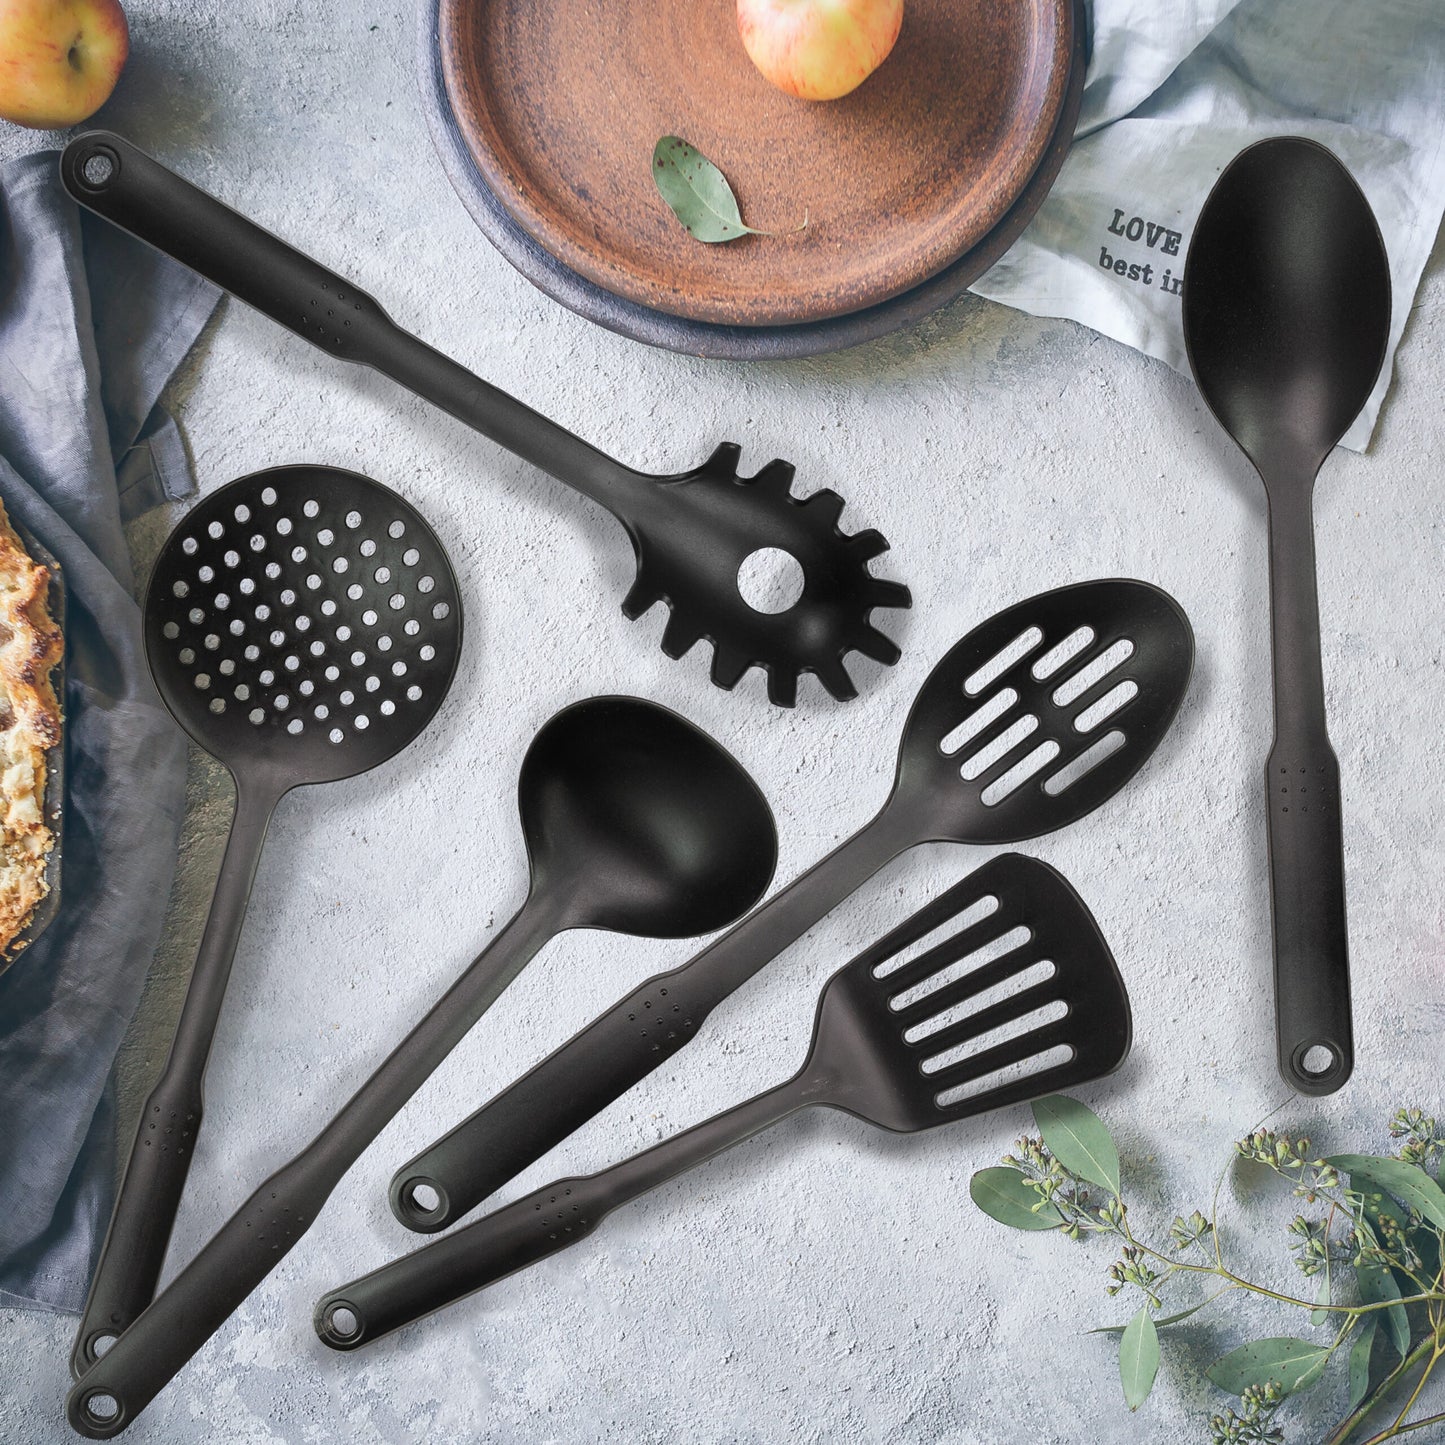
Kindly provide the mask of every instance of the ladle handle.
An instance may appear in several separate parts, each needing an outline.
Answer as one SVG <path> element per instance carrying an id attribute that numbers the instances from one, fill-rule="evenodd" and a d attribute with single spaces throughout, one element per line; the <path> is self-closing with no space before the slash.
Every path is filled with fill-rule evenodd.
<path id="1" fill-rule="evenodd" d="M 393 1212 L 402 1223 L 419 1232 L 434 1232 L 452 1223 L 636 1085 L 690 1042 L 714 1007 L 816 923 L 900 851 L 919 841 L 904 818 L 886 808 L 863 830 L 683 966 L 647 980 L 520 1079 L 395 1173 L 388 1191 Z"/>
<path id="2" fill-rule="evenodd" d="M 1301 1093 L 1320 1096 L 1341 1088 L 1353 1069 L 1353 1038 L 1345 894 L 1339 767 L 1327 733 L 1321 657 L 1321 644 L 1309 485 L 1271 488 L 1270 515 L 1270 565 L 1276 736 L 1267 766 L 1267 818 L 1275 969 L 1278 1064 L 1285 1081 Z"/>
<path id="3" fill-rule="evenodd" d="M 202 1121 L 204 1073 L 275 797 L 238 786 L 236 810 L 211 903 L 210 911 L 168 1057 L 161 1075 L 146 1100 L 72 1351 L 71 1370 L 77 1380 L 95 1363 L 101 1343 L 124 1332 L 150 1303 L 159 1280 Z"/>
<path id="4" fill-rule="evenodd" d="M 316 1305 L 312 1322 L 320 1339 L 335 1350 L 352 1350 L 451 1304 L 582 1240 L 614 1209 L 758 1133 L 811 1103 L 800 1076 L 591 1176 L 559 1180 L 357 1280 L 329 1292 Z"/>
<path id="5" fill-rule="evenodd" d="M 616 513 L 628 488 L 642 485 L 637 474 L 399 327 L 372 296 L 178 175 L 114 133 L 96 129 L 69 142 L 59 161 L 63 184 L 75 201 L 193 270 L 295 334 L 343 360 L 373 368 L 520 456 Z"/>
<path id="6" fill-rule="evenodd" d="M 305 1233 L 344 1174 L 489 1007 L 515 975 L 556 930 L 558 919 L 529 901 L 303 1151 L 266 1180 L 74 1386 L 66 1404 L 70 1426 L 88 1438 L 108 1439 L 122 1432 L 257 1287 Z"/>

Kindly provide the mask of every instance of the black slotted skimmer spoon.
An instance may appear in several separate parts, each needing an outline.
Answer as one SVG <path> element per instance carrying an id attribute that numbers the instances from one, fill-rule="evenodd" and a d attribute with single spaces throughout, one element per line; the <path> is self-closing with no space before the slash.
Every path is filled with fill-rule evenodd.
<path id="1" fill-rule="evenodd" d="M 766 669 L 769 699 L 781 707 L 794 705 L 799 675 L 809 671 L 838 700 L 857 696 L 843 659 L 855 650 L 886 665 L 898 661 L 899 648 L 871 624 L 872 609 L 909 607 L 908 588 L 872 575 L 867 564 L 889 548 L 876 529 L 845 535 L 837 525 L 845 502 L 836 492 L 822 489 L 799 501 L 790 494 L 793 466 L 776 459 L 751 478 L 738 477 L 739 446 L 723 442 L 696 471 L 657 477 L 625 466 L 476 376 L 394 323 L 372 297 L 180 177 L 114 133 L 94 130 L 71 141 L 60 158 L 62 181 L 75 201 L 176 259 L 331 355 L 375 369 L 607 509 L 623 524 L 633 544 L 638 573 L 621 607 L 633 620 L 661 601 L 671 610 L 661 641 L 666 654 L 678 659 L 704 637 L 713 643 L 712 681 L 731 690 L 752 665 Z M 739 588 L 739 571 L 751 556 L 773 548 L 788 553 L 802 569 L 803 591 L 791 607 L 765 613 L 748 604 Z"/>
<path id="2" fill-rule="evenodd" d="M 1320 1095 L 1339 1089 L 1354 1068 L 1338 761 L 1327 733 L 1311 500 L 1318 471 L 1368 400 L 1384 362 L 1391 320 L 1391 283 L 1384 244 L 1370 206 L 1351 175 L 1329 150 L 1309 139 L 1281 136 L 1246 148 L 1219 177 L 1201 213 L 1186 259 L 1182 315 L 1191 369 L 1208 407 L 1254 465 L 1268 498 L 1275 739 L 1267 762 L 1268 840 L 1274 943 L 1278 1063 L 1285 1080 L 1302 1093 Z"/>
<path id="3" fill-rule="evenodd" d="M 195 742 L 229 768 L 236 788 L 236 811 L 167 1063 L 145 1103 L 74 1347 L 70 1364 L 77 1379 L 150 1302 L 160 1275 L 202 1120 L 204 1075 L 269 819 L 282 795 L 298 786 L 336 781 L 372 769 L 412 743 L 438 710 L 451 683 L 461 646 L 463 616 L 455 579 L 441 543 L 415 509 L 387 488 L 361 475 L 327 467 L 294 466 L 246 476 L 206 496 L 172 533 L 157 560 L 147 591 L 143 621 L 148 665 L 165 704 Z"/>
<path id="4" fill-rule="evenodd" d="M 532 880 L 524 906 L 307 1147 L 270 1177 L 83 1375 L 68 1399 L 67 1416 L 79 1434 L 107 1439 L 125 1429 L 303 1236 L 344 1174 L 544 944 L 564 929 L 588 927 L 654 937 L 689 937 L 721 927 L 751 907 L 769 883 L 776 860 L 776 831 L 766 800 L 736 761 L 707 735 L 665 708 L 635 698 L 595 698 L 564 709 L 539 730 L 523 762 L 517 791 Z"/>
<path id="5" fill-rule="evenodd" d="M 1110 580 L 1074 584 L 1021 602 L 986 621 L 953 646 L 927 678 L 905 723 L 892 792 L 868 825 L 687 964 L 650 979 L 447 1135 L 397 1171 L 389 1188 L 392 1210 L 410 1228 L 429 1233 L 450 1224 L 631 1088 L 687 1043 L 714 1008 L 895 856 L 921 842 L 1012 843 L 1055 830 L 1085 815 L 1119 790 L 1154 751 L 1183 699 L 1192 665 L 1194 638 L 1184 613 L 1167 593 L 1142 581 Z"/>
<path id="6" fill-rule="evenodd" d="M 805 1108 L 826 1105 L 895 1132 L 916 1132 L 1096 1079 L 1118 1067 L 1129 1050 L 1132 1020 L 1124 984 L 1096 922 L 1071 885 L 1050 866 L 1015 853 L 995 857 L 838 971 L 822 990 L 809 1057 L 793 1079 L 603 1172 L 555 1183 L 321 1298 L 313 1317 L 318 1336 L 335 1349 L 352 1350 L 580 1241 L 613 1209 Z"/>

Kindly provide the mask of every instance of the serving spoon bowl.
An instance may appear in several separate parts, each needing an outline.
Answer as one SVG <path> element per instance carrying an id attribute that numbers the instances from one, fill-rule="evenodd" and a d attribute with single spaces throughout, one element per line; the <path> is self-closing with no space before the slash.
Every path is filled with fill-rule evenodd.
<path id="1" fill-rule="evenodd" d="M 1318 470 L 1370 397 L 1385 357 L 1391 321 L 1391 278 L 1381 233 L 1362 191 L 1339 160 L 1321 144 L 1299 137 L 1277 137 L 1249 146 L 1222 173 L 1201 211 L 1185 263 L 1183 327 L 1192 372 L 1209 409 L 1254 465 L 1268 497 L 1275 737 L 1267 765 L 1269 858 L 1274 939 L 1278 1059 L 1282 1076 L 1299 1092 L 1317 1095 L 1338 1090 L 1353 1070 L 1353 1048 L 1338 764 L 1326 727 L 1311 499 Z"/>

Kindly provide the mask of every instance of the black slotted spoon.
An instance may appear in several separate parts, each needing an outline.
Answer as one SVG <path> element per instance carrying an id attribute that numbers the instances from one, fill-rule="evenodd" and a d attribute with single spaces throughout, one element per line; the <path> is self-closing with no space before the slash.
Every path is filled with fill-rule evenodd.
<path id="1" fill-rule="evenodd" d="M 1076 584 L 1036 596 L 998 613 L 955 644 L 924 682 L 905 725 L 892 792 L 877 815 L 861 830 L 685 965 L 650 979 L 395 1174 L 390 1187 L 391 1208 L 401 1222 L 423 1233 L 444 1228 L 559 1143 L 684 1046 L 714 1008 L 896 855 L 922 842 L 1013 843 L 1060 828 L 1090 812 L 1122 787 L 1154 751 L 1183 699 L 1193 661 L 1193 635 L 1183 611 L 1163 590 L 1136 580 L 1106 580 Z"/>
<path id="2" fill-rule="evenodd" d="M 833 1107 L 894 1132 L 915 1132 L 1095 1079 L 1116 1069 L 1130 1049 L 1131 1015 L 1123 981 L 1094 919 L 1071 885 L 1054 868 L 1018 854 L 1003 854 L 976 870 L 837 972 L 822 990 L 809 1057 L 786 1083 L 597 1174 L 557 1181 L 454 1233 L 322 1297 L 313 1320 L 321 1341 L 339 1350 L 354 1349 L 576 1243 L 619 1206 L 806 1107 Z M 908 955 L 922 941 L 927 951 Z"/>
<path id="3" fill-rule="evenodd" d="M 359 474 L 321 466 L 291 466 L 245 476 L 202 499 L 172 534 L 157 559 L 145 601 L 144 630 L 149 667 L 167 707 L 195 742 L 229 768 L 236 788 L 236 810 L 206 924 L 166 1066 L 147 1099 L 73 1349 L 70 1368 L 78 1379 L 149 1304 L 158 1282 L 202 1119 L 206 1065 L 270 816 L 281 797 L 294 787 L 343 779 L 376 767 L 413 741 L 438 710 L 453 678 L 461 643 L 463 618 L 455 578 L 440 541 L 416 510 L 390 490 Z"/>
<path id="4" fill-rule="evenodd" d="M 60 158 L 61 179 L 74 200 L 181 262 L 331 355 L 375 369 L 609 510 L 623 524 L 633 544 L 638 573 L 622 607 L 633 620 L 661 601 L 672 611 L 661 640 L 664 652 L 678 659 L 703 637 L 713 642 L 712 681 L 731 690 L 752 665 L 766 669 L 769 700 L 780 706 L 794 706 L 799 676 L 809 671 L 840 701 L 857 696 L 843 659 L 855 650 L 886 665 L 898 661 L 899 648 L 870 622 L 873 609 L 910 607 L 908 588 L 871 575 L 867 564 L 889 548 L 876 529 L 846 535 L 836 526 L 845 501 L 828 489 L 798 500 L 789 492 L 794 468 L 775 459 L 750 479 L 737 476 L 738 446 L 724 442 L 702 466 L 690 472 L 657 477 L 625 466 L 483 380 L 397 325 L 373 298 L 198 188 L 113 133 L 93 130 L 71 141 Z M 739 591 L 739 571 L 751 556 L 771 548 L 789 553 L 803 570 L 802 593 L 790 607 L 771 613 L 754 609 Z"/>

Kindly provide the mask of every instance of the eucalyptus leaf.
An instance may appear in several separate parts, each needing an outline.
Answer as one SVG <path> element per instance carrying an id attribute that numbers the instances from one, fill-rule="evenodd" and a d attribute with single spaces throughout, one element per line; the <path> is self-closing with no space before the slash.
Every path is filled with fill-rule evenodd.
<path id="1" fill-rule="evenodd" d="M 1045 1144 L 1054 1156 L 1070 1171 L 1108 1190 L 1117 1197 L 1120 1192 L 1120 1168 L 1117 1150 L 1106 1127 L 1098 1117 L 1084 1105 L 1065 1096 L 1051 1096 L 1034 1102 L 1033 1112 Z"/>
<path id="2" fill-rule="evenodd" d="M 1396 1301 L 1383 1313 L 1390 1340 L 1403 1359 L 1409 1352 L 1411 1331 L 1406 1308 L 1400 1301 L 1401 1291 L 1392 1271 L 1386 1267 L 1362 1261 L 1355 1270 L 1361 1301 L 1367 1304 L 1379 1304 L 1391 1300 Z"/>
<path id="3" fill-rule="evenodd" d="M 1346 1413 L 1353 1413 L 1368 1393 L 1372 1352 L 1377 1330 L 1377 1319 L 1372 1316 L 1366 1316 L 1359 1327 L 1349 1355 L 1349 1400 Z"/>
<path id="4" fill-rule="evenodd" d="M 1163 1329 L 1183 1321 L 1201 1310 L 1212 1301 L 1206 1300 L 1179 1312 L 1155 1321 L 1156 1329 Z M 1126 1324 L 1095 1328 L 1086 1333 L 1099 1334 L 1122 1335 L 1130 1327 Z"/>
<path id="5" fill-rule="evenodd" d="M 1330 1349 L 1311 1341 L 1287 1337 L 1278 1337 L 1255 1341 L 1235 1349 L 1214 1362 L 1206 1372 L 1211 1381 L 1229 1394 L 1239 1396 L 1245 1389 L 1277 1382 L 1286 1394 L 1297 1393 L 1314 1384 L 1323 1372 L 1330 1356 Z"/>
<path id="6" fill-rule="evenodd" d="M 1058 1228 L 1061 1222 L 1058 1212 L 1050 1206 L 1035 1213 L 1033 1207 L 1039 1203 L 1039 1196 L 1018 1170 L 1005 1166 L 995 1166 L 976 1172 L 970 1180 L 970 1195 L 976 1205 L 991 1218 L 1012 1228 L 1030 1231 L 1039 1231 Z"/>
<path id="7" fill-rule="evenodd" d="M 1319 1308 L 1311 1311 L 1309 1318 L 1310 1325 L 1318 1326 L 1323 1324 L 1330 1318 L 1326 1308 L 1331 1302 L 1331 1280 L 1329 1266 L 1327 1260 L 1317 1297 L 1317 1304 Z"/>
<path id="8" fill-rule="evenodd" d="M 687 232 L 699 241 L 710 243 L 728 242 L 749 234 L 767 234 L 743 224 L 736 198 L 727 180 L 718 168 L 689 143 L 677 136 L 665 135 L 655 145 L 652 161 L 652 175 L 658 190 Z"/>
<path id="9" fill-rule="evenodd" d="M 1157 1374 L 1160 1358 L 1160 1351 L 1156 1327 L 1148 1308 L 1145 1304 L 1125 1328 L 1120 1346 L 1120 1374 L 1126 1401 L 1131 1412 L 1137 1410 L 1149 1395 Z"/>
<path id="10" fill-rule="evenodd" d="M 1428 1174 L 1418 1166 L 1391 1157 L 1352 1155 L 1337 1155 L 1325 1161 L 1341 1172 L 1349 1174 L 1352 1187 L 1363 1194 L 1362 1184 L 1388 1192 L 1414 1210 L 1435 1227 L 1445 1231 L 1445 1190 Z"/>

